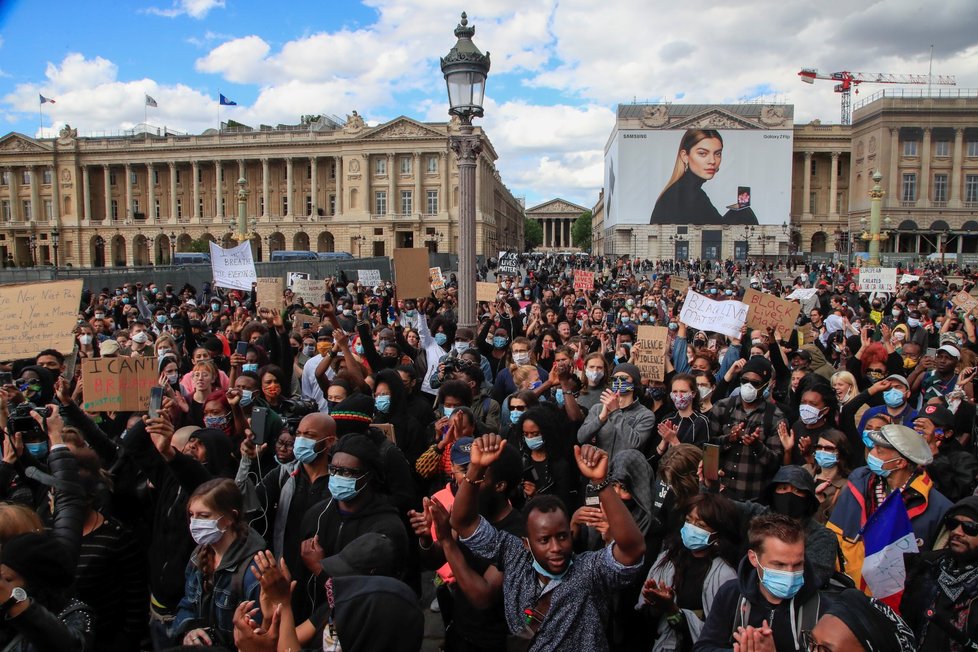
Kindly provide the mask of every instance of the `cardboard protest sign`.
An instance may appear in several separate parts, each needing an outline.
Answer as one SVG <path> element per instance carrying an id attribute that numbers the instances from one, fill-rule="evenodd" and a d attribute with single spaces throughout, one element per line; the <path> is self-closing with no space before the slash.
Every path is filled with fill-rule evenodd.
<path id="1" fill-rule="evenodd" d="M 975 313 L 978 308 L 978 298 L 977 298 L 966 292 L 961 291 L 954 295 L 951 300 L 953 305 L 957 308 L 961 309 L 965 314 L 970 313 Z"/>
<path id="2" fill-rule="evenodd" d="M 427 248 L 398 248 L 393 251 L 394 272 L 398 297 L 402 299 L 428 297 L 431 293 L 429 274 L 429 252 Z"/>
<path id="3" fill-rule="evenodd" d="M 287 272 L 287 284 L 290 289 L 293 287 L 295 281 L 298 280 L 309 279 L 310 277 L 309 273 L 297 272 Z"/>
<path id="4" fill-rule="evenodd" d="M 148 409 L 151 388 L 158 385 L 159 380 L 158 363 L 156 356 L 101 358 L 89 358 L 82 360 L 83 409 L 90 412 L 144 411 Z"/>
<path id="5" fill-rule="evenodd" d="M 808 300 L 817 293 L 817 288 L 798 288 L 789 294 L 787 298 L 802 301 Z"/>
<path id="6" fill-rule="evenodd" d="M 895 292 L 896 288 L 896 268 L 871 267 L 860 267 L 858 288 L 859 292 Z"/>
<path id="7" fill-rule="evenodd" d="M 917 275 L 903 274 L 900 279 L 900 284 L 908 284 L 919 281 L 920 277 Z"/>
<path id="8" fill-rule="evenodd" d="M 74 338 L 72 332 L 77 320 L 83 280 L 76 280 L 0 286 L 0 360 L 11 360 L 35 357 L 40 350 L 51 348 L 66 353 L 72 349 Z"/>
<path id="9" fill-rule="evenodd" d="M 498 297 L 499 287 L 496 283 L 488 282 L 476 282 L 476 300 L 480 302 L 495 302 Z"/>
<path id="10" fill-rule="evenodd" d="M 301 279 L 295 278 L 291 289 L 296 297 L 301 297 L 304 302 L 311 302 L 316 305 L 320 304 L 324 299 L 324 295 L 326 291 L 326 284 L 325 280 L 308 279 Z"/>
<path id="11" fill-rule="evenodd" d="M 257 279 L 257 300 L 260 305 L 264 307 L 270 307 L 276 309 L 281 306 L 284 288 L 284 283 L 282 277 L 263 277 Z"/>
<path id="12" fill-rule="evenodd" d="M 670 276 L 670 288 L 674 290 L 679 293 L 685 292 L 689 287 L 689 280 L 686 278 L 678 276 Z"/>
<path id="13" fill-rule="evenodd" d="M 435 291 L 443 289 L 445 286 L 445 281 L 440 267 L 429 267 L 429 277 L 431 290 Z"/>
<path id="14" fill-rule="evenodd" d="M 577 290 L 592 291 L 594 288 L 594 272 L 592 272 L 581 270 L 574 270 L 574 280 L 573 287 L 575 291 Z"/>
<path id="15" fill-rule="evenodd" d="M 795 302 L 781 299 L 770 294 L 766 294 L 753 289 L 747 289 L 742 302 L 748 306 L 746 325 L 766 333 L 768 328 L 780 328 L 782 333 L 786 336 L 791 332 L 795 325 L 800 309 L 800 304 Z"/>
<path id="16" fill-rule="evenodd" d="M 257 282 L 257 276 L 253 260 L 250 240 L 232 248 L 224 249 L 213 242 L 209 242 L 213 277 L 216 286 L 231 289 L 250 291 L 253 283 Z"/>
<path id="17" fill-rule="evenodd" d="M 389 423 L 376 423 L 371 425 L 371 427 L 376 428 L 384 433 L 387 438 L 391 443 L 396 444 L 396 441 L 394 429 L 394 425 Z"/>
<path id="18" fill-rule="evenodd" d="M 691 290 L 687 294 L 679 319 L 688 326 L 700 330 L 721 333 L 730 337 L 740 337 L 740 332 L 747 318 L 748 306 L 740 301 L 714 301 Z"/>
<path id="19" fill-rule="evenodd" d="M 299 331 L 308 330 L 318 330 L 319 320 L 313 316 L 301 313 L 295 313 L 293 316 L 293 321 L 294 329 Z"/>
<path id="20" fill-rule="evenodd" d="M 668 334 L 668 329 L 664 327 L 642 325 L 638 327 L 636 347 L 637 357 L 636 363 L 643 379 L 647 378 L 653 381 L 664 381 L 665 377 Z"/>
<path id="21" fill-rule="evenodd" d="M 963 287 L 964 277 L 962 276 L 956 276 L 948 275 L 944 277 L 944 279 L 946 284 L 949 285 L 954 284 L 959 289 Z"/>
<path id="22" fill-rule="evenodd" d="M 358 279 L 363 286 L 370 287 L 375 287 L 382 282 L 380 271 L 376 269 L 371 269 L 369 270 L 358 270 Z"/>
<path id="23" fill-rule="evenodd" d="M 500 252 L 499 261 L 496 272 L 497 275 L 511 275 L 515 276 L 519 274 L 519 270 L 518 253 L 514 252 L 507 252 Z"/>

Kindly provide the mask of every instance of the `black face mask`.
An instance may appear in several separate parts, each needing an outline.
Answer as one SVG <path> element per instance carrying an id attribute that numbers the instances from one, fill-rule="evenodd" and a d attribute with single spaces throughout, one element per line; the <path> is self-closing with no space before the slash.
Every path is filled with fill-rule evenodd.
<path id="1" fill-rule="evenodd" d="M 777 512 L 792 518 L 799 519 L 804 519 L 810 516 L 810 503 L 808 497 L 798 496 L 793 493 L 785 493 L 783 494 L 775 494 L 772 501 L 772 508 Z"/>

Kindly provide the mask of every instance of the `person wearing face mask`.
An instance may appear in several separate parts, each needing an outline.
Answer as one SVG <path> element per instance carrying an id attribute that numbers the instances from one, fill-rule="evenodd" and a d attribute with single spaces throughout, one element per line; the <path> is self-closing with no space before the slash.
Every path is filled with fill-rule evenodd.
<path id="1" fill-rule="evenodd" d="M 659 440 L 656 445 L 655 456 L 651 463 L 655 466 L 668 447 L 684 443 L 701 446 L 709 441 L 710 435 L 710 419 L 700 411 L 699 394 L 696 388 L 696 378 L 687 374 L 678 374 L 671 378 L 669 398 L 674 409 L 658 424 L 658 432 Z"/>
<path id="2" fill-rule="evenodd" d="M 561 419 L 552 406 L 541 404 L 526 411 L 515 425 L 511 441 L 515 441 L 522 456 L 523 472 L 522 486 L 524 499 L 528 500 L 538 495 L 555 495 L 569 505 L 574 475 L 569 461 L 556 443 L 559 439 L 558 430 Z"/>
<path id="3" fill-rule="evenodd" d="M 868 419 L 877 414 L 887 414 L 894 423 L 901 423 L 911 428 L 918 412 L 909 404 L 910 390 L 910 383 L 904 376 L 897 374 L 891 374 L 880 383 L 875 384 L 864 394 L 868 397 L 878 393 L 882 393 L 885 405 L 868 408 L 863 414 L 857 427 L 858 432 L 862 432 Z M 858 401 L 863 398 L 862 394 L 853 400 Z"/>
<path id="4" fill-rule="evenodd" d="M 519 367 L 532 366 L 537 369 L 536 378 L 543 383 L 548 377 L 548 370 L 537 365 L 533 351 L 533 346 L 530 340 L 524 337 L 515 337 L 509 346 L 511 365 L 504 365 L 496 374 L 491 395 L 493 399 L 500 403 L 508 396 L 519 389 L 513 378 L 513 365 Z"/>
<path id="5" fill-rule="evenodd" d="M 258 600 L 261 588 L 256 574 L 249 570 L 254 566 L 253 555 L 265 548 L 265 542 L 259 534 L 250 528 L 244 514 L 242 495 L 232 480 L 221 478 L 204 482 L 193 492 L 187 502 L 190 533 L 197 545 L 191 557 L 186 574 L 186 587 L 173 624 L 176 636 L 186 646 L 233 646 L 233 611 L 239 603 L 246 600 Z"/>
<path id="6" fill-rule="evenodd" d="M 955 436 L 954 423 L 954 415 L 946 408 L 937 404 L 923 406 L 914 424 L 914 428 L 928 444 L 935 458 L 927 470 L 935 485 L 935 488 L 952 501 L 957 501 L 964 497 L 973 495 L 978 479 L 978 461 L 973 453 L 966 450 Z"/>
<path id="7" fill-rule="evenodd" d="M 806 530 L 799 521 L 778 513 L 768 513 L 752 519 L 748 532 L 748 554 L 740 561 L 736 581 L 727 582 L 718 591 L 692 652 L 717 652 L 730 649 L 731 638 L 740 650 L 805 650 L 804 632 L 812 629 L 817 621 L 828 608 L 829 600 L 819 594 L 819 584 L 805 556 Z"/>
<path id="8" fill-rule="evenodd" d="M 840 436 L 845 436 L 836 429 L 838 406 L 835 391 L 820 377 L 813 374 L 809 374 L 801 378 L 797 393 L 800 402 L 798 408 L 798 420 L 792 424 L 782 422 L 778 424 L 778 433 L 784 452 L 783 464 L 800 464 L 814 470 L 814 444 L 824 432 L 831 431 Z"/>
<path id="9" fill-rule="evenodd" d="M 920 552 L 931 550 L 937 538 L 944 515 L 952 503 L 936 489 L 927 469 L 933 460 L 931 450 L 921 435 L 912 429 L 901 424 L 891 424 L 867 433 L 874 445 L 866 458 L 866 466 L 855 469 L 850 475 L 847 485 L 843 488 L 827 525 L 837 535 L 846 563 L 846 573 L 856 582 L 857 588 L 867 590 L 861 572 L 865 551 L 863 538 L 857 536 L 869 517 L 893 491 L 900 490 Z"/>
<path id="10" fill-rule="evenodd" d="M 324 326 L 315 334 L 315 353 L 304 363 L 300 383 L 300 394 L 302 399 L 316 401 L 320 411 L 328 412 L 328 406 L 323 385 L 328 388 L 336 373 L 330 365 L 325 368 L 321 382 L 316 372 L 325 359 L 328 366 L 335 354 L 333 351 L 334 329 L 328 326 Z"/>
<path id="11" fill-rule="evenodd" d="M 636 398 L 636 392 L 642 388 L 641 372 L 635 365 L 625 363 L 615 366 L 609 387 L 602 392 L 600 410 L 596 405 L 589 412 L 577 435 L 577 439 L 580 444 L 593 443 L 613 456 L 615 452 L 628 448 L 643 451 L 648 447 L 655 428 L 655 417 L 652 411 L 642 405 Z"/>
<path id="12" fill-rule="evenodd" d="M 393 425 L 396 444 L 412 468 L 425 447 L 423 427 L 407 409 L 407 399 L 404 386 L 398 373 L 392 369 L 386 369 L 374 375 L 374 398 L 375 406 L 373 423 Z"/>
<path id="13" fill-rule="evenodd" d="M 577 397 L 577 404 L 584 410 L 590 411 L 595 406 L 600 403 L 602 393 L 608 386 L 609 377 L 607 359 L 599 352 L 595 352 L 585 356 L 583 367 L 581 394 Z"/>

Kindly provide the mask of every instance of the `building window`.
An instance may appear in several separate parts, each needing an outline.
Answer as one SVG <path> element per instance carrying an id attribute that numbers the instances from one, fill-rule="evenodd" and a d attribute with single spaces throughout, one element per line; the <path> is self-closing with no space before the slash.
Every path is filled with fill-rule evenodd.
<path id="1" fill-rule="evenodd" d="M 130 170 L 130 181 L 131 185 L 138 185 L 138 175 L 136 171 L 134 170 Z"/>
<path id="2" fill-rule="evenodd" d="M 903 156 L 910 157 L 914 157 L 918 155 L 918 142 L 915 140 L 906 140 L 903 144 Z"/>
<path id="3" fill-rule="evenodd" d="M 153 178 L 152 182 L 155 186 L 159 184 L 159 174 L 158 170 L 154 169 L 153 172 Z"/>
<path id="4" fill-rule="evenodd" d="M 400 168 L 400 174 L 405 175 L 411 174 L 412 170 L 412 159 L 409 157 L 401 157 L 399 162 Z"/>
<path id="5" fill-rule="evenodd" d="M 11 202 L 8 200 L 2 200 L 0 203 L 0 216 L 4 222 L 10 222 L 12 219 Z"/>
<path id="6" fill-rule="evenodd" d="M 387 195 L 386 191 L 375 191 L 375 214 L 379 215 L 383 215 L 387 213 Z"/>
<path id="7" fill-rule="evenodd" d="M 375 158 L 375 164 L 374 169 L 376 175 L 386 175 L 387 173 L 386 158 Z"/>
<path id="8" fill-rule="evenodd" d="M 283 195 L 282 200 L 282 214 L 285 215 L 289 215 L 288 197 Z"/>
<path id="9" fill-rule="evenodd" d="M 42 183 L 49 186 L 52 182 L 53 175 L 53 171 L 49 168 L 45 168 L 42 172 Z"/>
<path id="10" fill-rule="evenodd" d="M 934 193 L 933 198 L 935 202 L 947 202 L 948 174 L 935 174 L 934 179 L 934 185 L 933 189 Z"/>
<path id="11" fill-rule="evenodd" d="M 329 194 L 329 215 L 336 215 L 336 194 Z"/>
<path id="12" fill-rule="evenodd" d="M 978 175 L 968 174 L 965 179 L 965 201 L 970 202 L 978 202 Z"/>
<path id="13" fill-rule="evenodd" d="M 259 196 L 259 214 L 261 215 L 265 215 L 264 198 L 264 196 Z"/>
<path id="14" fill-rule="evenodd" d="M 182 201 L 179 197 L 176 202 L 176 213 L 178 218 L 182 218 Z"/>
<path id="15" fill-rule="evenodd" d="M 843 201 L 843 192 L 838 192 L 836 198 L 836 213 L 843 213 L 842 207 Z"/>
<path id="16" fill-rule="evenodd" d="M 0 171 L 0 185 L 5 186 L 10 186 L 10 173 L 8 170 Z"/>
<path id="17" fill-rule="evenodd" d="M 198 216 L 203 216 L 204 210 L 204 199 L 199 197 L 198 202 Z"/>
<path id="18" fill-rule="evenodd" d="M 22 170 L 21 176 L 23 185 L 30 185 L 31 181 L 31 171 L 27 169 Z"/>
<path id="19" fill-rule="evenodd" d="M 53 211 L 53 202 L 49 199 L 45 199 L 43 202 L 43 207 L 45 219 L 50 220 L 54 218 Z"/>
<path id="20" fill-rule="evenodd" d="M 427 204 L 427 214 L 434 215 L 438 213 L 438 190 L 428 190 L 426 194 Z"/>
<path id="21" fill-rule="evenodd" d="M 177 184 L 181 183 L 181 174 L 179 169 L 175 169 L 175 180 Z"/>
<path id="22" fill-rule="evenodd" d="M 816 207 L 817 192 L 811 191 L 809 198 L 809 210 L 812 214 L 817 212 Z"/>
<path id="23" fill-rule="evenodd" d="M 118 220 L 118 201 L 114 199 L 111 201 L 110 212 L 110 216 L 112 220 Z"/>
<path id="24" fill-rule="evenodd" d="M 978 141 L 967 141 L 967 157 L 978 157 Z"/>
<path id="25" fill-rule="evenodd" d="M 307 195 L 305 199 L 306 209 L 306 215 L 313 215 L 312 204 L 312 199 L 311 195 Z"/>
<path id="26" fill-rule="evenodd" d="M 111 186 L 117 185 L 116 184 L 116 175 L 115 171 L 111 170 L 109 172 L 109 182 Z"/>
<path id="27" fill-rule="evenodd" d="M 156 220 L 160 219 L 161 213 L 160 199 L 155 199 L 154 208 L 154 216 Z"/>
<path id="28" fill-rule="evenodd" d="M 308 180 L 312 178 L 312 168 L 311 163 L 306 165 L 306 179 Z"/>
<path id="29" fill-rule="evenodd" d="M 428 173 L 438 173 L 438 156 L 429 156 L 427 159 L 427 166 L 426 168 Z"/>
<path id="30" fill-rule="evenodd" d="M 908 202 L 912 202 L 916 200 L 916 173 L 905 173 L 903 175 L 901 197 L 901 201 Z"/>
<path id="31" fill-rule="evenodd" d="M 226 210 L 226 198 L 222 196 L 220 200 L 221 212 L 222 215 L 225 216 L 227 215 Z"/>
<path id="32" fill-rule="evenodd" d="M 24 221 L 29 221 L 32 219 L 31 202 L 28 200 L 22 200 L 22 216 Z"/>
<path id="33" fill-rule="evenodd" d="M 950 142 L 946 140 L 938 140 L 935 144 L 935 157 L 948 157 L 950 154 Z"/>
<path id="34" fill-rule="evenodd" d="M 813 177 L 817 176 L 818 160 L 812 157 L 810 161 L 811 175 Z"/>
<path id="35" fill-rule="evenodd" d="M 402 190 L 400 193 L 400 213 L 403 215 L 409 215 L 413 213 L 413 192 L 409 190 Z"/>
<path id="36" fill-rule="evenodd" d="M 133 198 L 131 208 L 132 214 L 134 217 L 140 214 L 139 206 L 139 200 Z"/>
<path id="37" fill-rule="evenodd" d="M 202 169 L 199 165 L 197 168 L 197 182 L 200 183 L 202 182 Z"/>
<path id="38" fill-rule="evenodd" d="M 336 178 L 337 166 L 336 162 L 334 161 L 329 167 L 329 179 L 334 179 Z"/>

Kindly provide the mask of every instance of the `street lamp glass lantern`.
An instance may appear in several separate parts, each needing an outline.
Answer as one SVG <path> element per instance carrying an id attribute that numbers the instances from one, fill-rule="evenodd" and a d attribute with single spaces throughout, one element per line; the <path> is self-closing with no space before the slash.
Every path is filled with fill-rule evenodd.
<path id="1" fill-rule="evenodd" d="M 483 116 L 483 104 L 486 80 L 490 66 L 490 57 L 487 51 L 484 55 L 471 41 L 476 29 L 468 24 L 467 17 L 463 12 L 460 23 L 454 31 L 458 41 L 445 57 L 441 58 L 441 68 L 446 81 L 450 106 L 449 113 L 464 118 L 479 117 Z"/>

